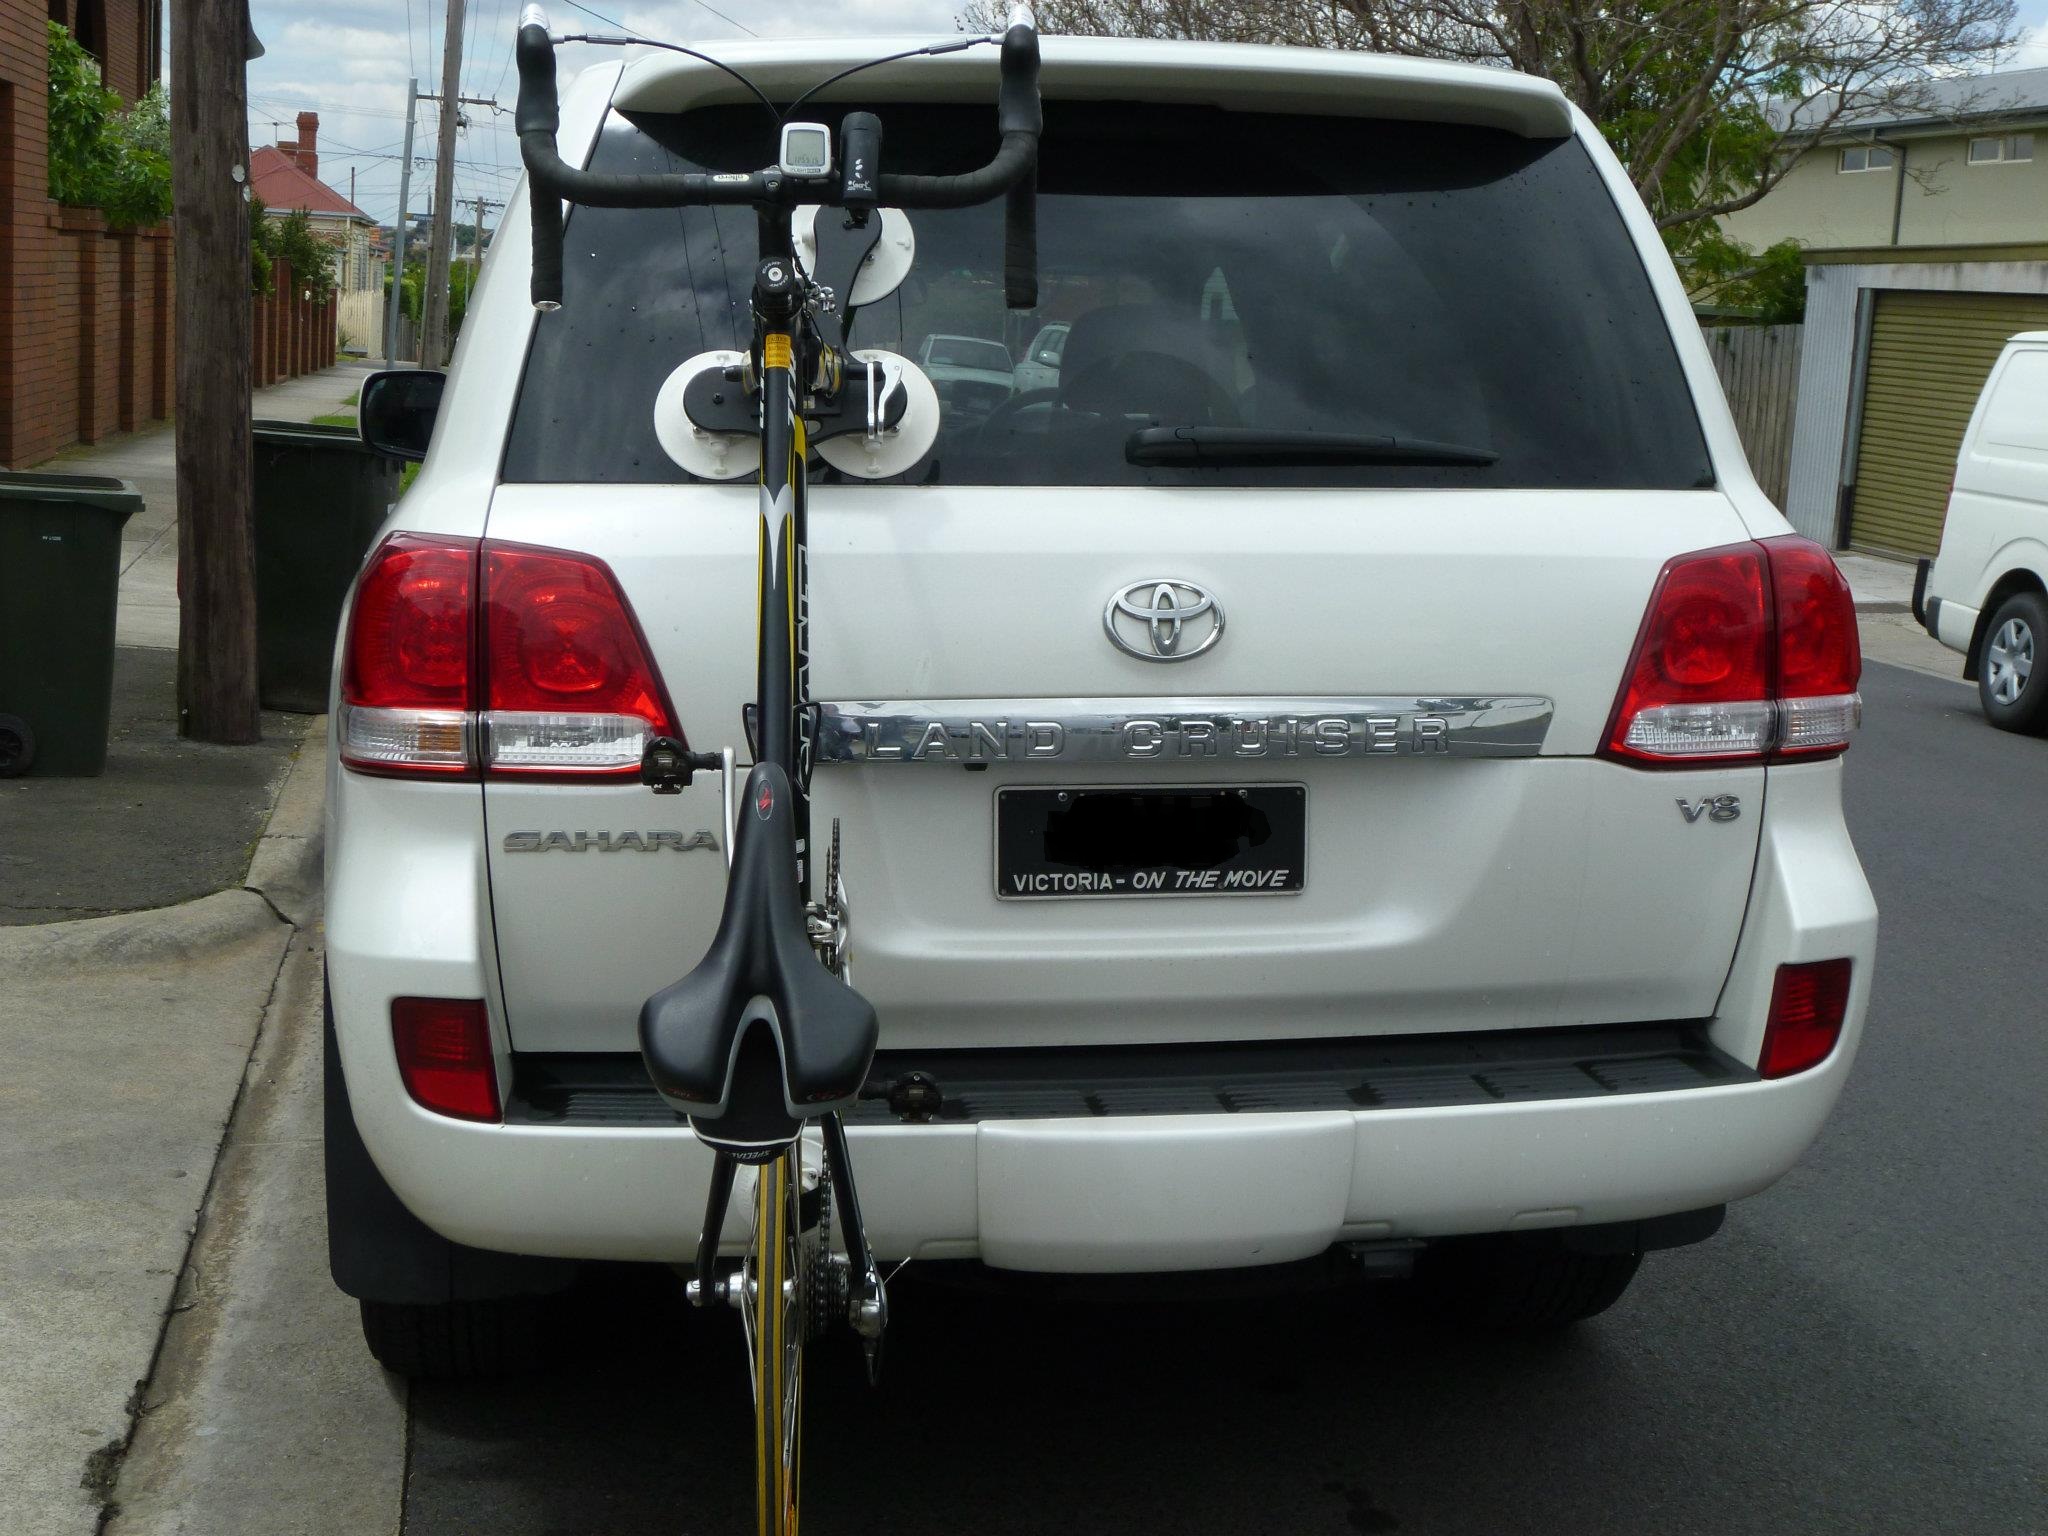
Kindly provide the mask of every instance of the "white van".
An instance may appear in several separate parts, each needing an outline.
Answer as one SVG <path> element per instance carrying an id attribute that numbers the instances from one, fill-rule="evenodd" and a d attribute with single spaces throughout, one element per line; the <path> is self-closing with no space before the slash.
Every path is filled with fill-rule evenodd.
<path id="1" fill-rule="evenodd" d="M 1962 442 L 1938 557 L 1920 561 L 1913 608 L 1915 616 L 1935 638 L 1966 656 L 1964 677 L 1977 682 L 1986 718 L 1999 728 L 2036 735 L 2048 730 L 2048 684 L 2036 678 L 2036 660 L 2048 643 L 2048 331 L 2013 336 L 1988 378 Z"/>

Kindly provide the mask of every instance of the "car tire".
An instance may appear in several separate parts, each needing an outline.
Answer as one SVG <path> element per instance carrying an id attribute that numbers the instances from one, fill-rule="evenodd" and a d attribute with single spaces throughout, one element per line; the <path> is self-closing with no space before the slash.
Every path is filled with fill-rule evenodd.
<path id="1" fill-rule="evenodd" d="M 544 1361 L 547 1312 L 545 1297 L 518 1296 L 437 1304 L 398 1303 L 363 1300 L 359 1302 L 363 1335 L 372 1355 L 389 1371 L 408 1380 L 443 1381 L 487 1380 L 535 1369 Z"/>
<path id="2" fill-rule="evenodd" d="M 1417 1296 L 1426 1313 L 1441 1323 L 1499 1333 L 1543 1333 L 1559 1330 L 1605 1311 L 1621 1297 L 1639 1269 L 1641 1254 L 1575 1251 L 1557 1244 L 1513 1239 L 1473 1239 L 1438 1243 L 1424 1254 L 1416 1275 Z"/>
<path id="3" fill-rule="evenodd" d="M 2000 604 L 1983 630 L 1976 659 L 1980 701 L 1987 721 L 1999 729 L 2033 735 L 2048 731 L 2048 681 L 2041 677 L 2038 666 L 2048 655 L 2048 600 L 2041 592 L 2025 591 L 2013 594 Z"/>
<path id="4" fill-rule="evenodd" d="M 33 732 L 25 720 L 10 714 L 0 714 L 0 779 L 25 775 L 33 764 L 35 756 L 35 741 Z"/>

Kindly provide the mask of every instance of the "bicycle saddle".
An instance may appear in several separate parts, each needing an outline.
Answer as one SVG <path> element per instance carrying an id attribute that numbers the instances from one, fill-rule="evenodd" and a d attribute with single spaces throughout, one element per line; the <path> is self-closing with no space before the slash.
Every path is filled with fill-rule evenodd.
<path id="1" fill-rule="evenodd" d="M 689 974 L 647 999 L 639 1016 L 639 1037 L 644 1064 L 655 1085 L 707 1144 L 743 1162 L 769 1161 L 797 1137 L 802 1122 L 850 1106 L 865 1078 L 878 1040 L 878 1018 L 869 1002 L 822 967 L 810 944 L 797 883 L 793 799 L 788 777 L 778 765 L 758 764 L 749 772 L 738 816 L 728 887 L 719 928 L 705 956 Z"/>

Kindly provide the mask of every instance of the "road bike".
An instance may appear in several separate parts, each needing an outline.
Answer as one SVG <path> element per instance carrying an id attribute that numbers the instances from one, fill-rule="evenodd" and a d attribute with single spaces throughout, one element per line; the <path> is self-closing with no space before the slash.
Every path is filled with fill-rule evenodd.
<path id="1" fill-rule="evenodd" d="M 707 952 L 691 972 L 646 1000 L 638 1029 L 647 1074 L 715 1155 L 690 1300 L 735 1305 L 745 1324 L 754 1408 L 759 1536 L 791 1536 L 798 1526 L 803 1348 L 827 1329 L 850 1324 L 876 1369 L 887 1318 L 887 1290 L 865 1235 L 843 1119 L 865 1083 L 879 1036 L 875 1009 L 851 986 L 849 917 L 836 823 L 822 876 L 815 878 L 807 790 L 816 727 L 808 706 L 807 456 L 832 441 L 854 446 L 842 470 L 878 478 L 922 457 L 938 421 L 930 385 L 908 360 L 850 345 L 856 313 L 878 287 L 884 233 L 904 209 L 957 208 L 1005 199 L 1005 299 L 1012 309 L 1036 305 L 1035 174 L 1041 125 L 1038 40 L 1029 11 L 1019 6 L 1001 37 L 961 38 L 889 55 L 832 75 L 781 108 L 740 72 L 696 50 L 658 42 L 731 75 L 767 108 L 777 130 L 776 163 L 751 173 L 599 174 L 560 158 L 554 48 L 563 41 L 648 46 L 650 40 L 578 33 L 551 36 L 541 7 L 527 6 L 518 29 L 516 126 L 528 179 L 534 306 L 544 312 L 561 308 L 564 204 L 610 208 L 751 207 L 758 221 L 759 257 L 751 287 L 751 342 L 745 354 L 708 354 L 679 368 L 655 409 L 664 444 L 685 466 L 722 479 L 731 442 L 758 440 L 758 661 L 754 704 L 742 714 L 751 761 L 741 782 L 733 748 L 699 752 L 668 736 L 649 743 L 640 778 L 657 793 L 679 793 L 699 771 L 721 775 L 729 874 L 720 923 Z M 946 176 L 883 172 L 883 123 L 871 112 L 848 112 L 838 131 L 793 116 L 812 95 L 872 66 L 985 45 L 1000 47 L 997 154 L 978 170 Z M 753 1170 L 752 1236 L 737 1268 L 719 1268 L 720 1239 L 741 1167 Z M 835 1214 L 845 1254 L 832 1247 Z"/>

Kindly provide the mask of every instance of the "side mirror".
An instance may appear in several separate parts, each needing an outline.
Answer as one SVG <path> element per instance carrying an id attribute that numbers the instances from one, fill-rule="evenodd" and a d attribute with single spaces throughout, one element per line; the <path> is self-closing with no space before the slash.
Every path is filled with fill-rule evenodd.
<path id="1" fill-rule="evenodd" d="M 447 375 L 439 370 L 401 369 L 373 373 L 364 380 L 359 393 L 357 411 L 360 437 L 370 448 L 389 457 L 411 461 L 423 460 L 428 448 Z"/>

